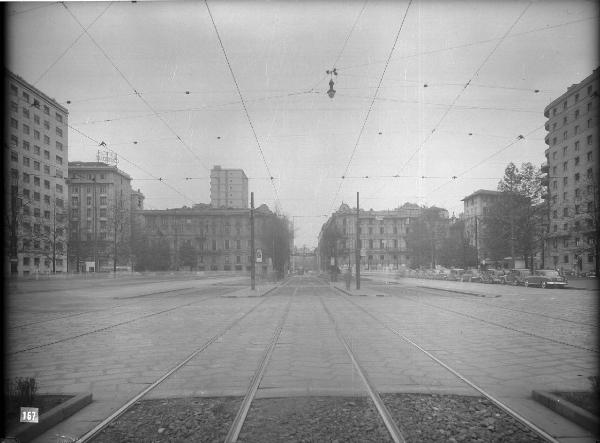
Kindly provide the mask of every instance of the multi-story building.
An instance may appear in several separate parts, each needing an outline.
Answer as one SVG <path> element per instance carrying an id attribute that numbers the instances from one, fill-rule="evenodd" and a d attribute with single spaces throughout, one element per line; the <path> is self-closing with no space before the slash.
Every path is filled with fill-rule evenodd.
<path id="1" fill-rule="evenodd" d="M 42 273 L 67 272 L 66 209 L 67 187 L 66 183 L 68 150 L 68 110 L 41 91 L 9 71 L 5 71 L 5 90 L 8 94 L 5 104 L 5 117 L 4 156 L 7 169 L 4 174 L 6 195 L 5 220 L 5 256 L 9 265 L 7 272 L 19 276 Z"/>
<path id="2" fill-rule="evenodd" d="M 197 271 L 248 271 L 251 267 L 251 231 L 250 210 L 239 208 L 215 208 L 209 205 L 200 204 L 190 207 L 162 210 L 143 210 L 135 212 L 142 218 L 141 232 L 135 235 L 145 236 L 150 244 L 167 241 L 169 253 L 168 268 L 176 270 L 184 269 L 188 266 Z M 273 270 L 270 251 L 272 250 L 271 238 L 266 228 L 268 219 L 275 216 L 266 205 L 262 205 L 254 210 L 255 236 L 255 248 L 264 251 L 262 262 L 255 265 L 257 274 L 267 273 Z M 182 253 L 183 248 L 191 252 L 193 256 Z M 185 256 L 188 262 L 184 264 Z"/>
<path id="3" fill-rule="evenodd" d="M 131 177 L 116 167 L 103 162 L 69 162 L 69 182 L 68 191 L 69 205 L 70 247 L 69 261 L 72 269 L 85 272 L 114 270 L 116 256 L 116 266 L 131 266 L 130 236 L 132 220 L 131 213 L 132 206 L 143 205 L 143 196 L 139 190 L 134 193 L 134 200 L 132 203 Z"/>
<path id="4" fill-rule="evenodd" d="M 397 269 L 402 265 L 410 265 L 410 257 L 406 242 L 406 237 L 411 222 L 416 220 L 421 214 L 421 208 L 417 205 L 407 203 L 400 207 L 393 210 L 372 211 L 359 210 L 359 232 L 361 256 L 361 269 L 381 269 L 388 268 Z M 326 222 L 322 227 L 319 236 L 318 256 L 321 269 L 328 270 L 332 260 L 339 267 L 354 266 L 356 245 L 356 208 L 352 209 L 344 202 L 340 207 Z M 335 241 L 329 241 L 335 237 Z"/>
<path id="5" fill-rule="evenodd" d="M 586 272 L 595 269 L 595 246 L 598 241 L 598 207 L 599 203 L 598 170 L 599 161 L 598 140 L 598 92 L 600 71 L 596 69 L 592 74 L 579 83 L 569 87 L 565 93 L 550 103 L 543 111 L 548 120 L 544 126 L 548 132 L 544 140 L 549 147 L 544 151 L 548 163 L 542 164 L 542 171 L 548 173 L 547 181 L 548 189 L 548 229 L 545 247 L 545 257 L 546 267 L 553 267 L 576 272 Z"/>
<path id="6" fill-rule="evenodd" d="M 501 192 L 497 191 L 480 189 L 460 200 L 464 202 L 464 211 L 461 217 L 464 222 L 464 237 L 468 242 L 468 244 L 476 249 L 477 253 L 477 263 L 483 263 L 490 255 L 490 251 L 488 245 L 488 235 L 486 231 L 486 218 L 488 214 L 489 207 L 493 205 L 501 194 Z"/>
<path id="7" fill-rule="evenodd" d="M 223 169 L 217 165 L 211 170 L 210 191 L 211 205 L 215 208 L 248 208 L 248 179 L 242 169 Z"/>

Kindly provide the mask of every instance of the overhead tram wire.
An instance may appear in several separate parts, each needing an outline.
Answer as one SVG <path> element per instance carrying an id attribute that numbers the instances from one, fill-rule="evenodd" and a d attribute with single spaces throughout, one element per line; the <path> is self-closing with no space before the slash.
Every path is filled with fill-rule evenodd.
<path id="1" fill-rule="evenodd" d="M 273 176 L 268 165 L 254 126 L 250 118 L 245 102 L 229 60 L 215 22 L 207 0 L 204 1 L 218 40 L 234 83 L 239 96 L 247 119 L 251 129 L 263 162 L 270 178 L 270 181 L 275 193 L 276 203 L 280 201 L 277 189 L 275 185 Z"/>
<path id="2" fill-rule="evenodd" d="M 35 87 L 55 65 L 67 54 L 70 50 L 87 32 L 87 30 L 91 28 L 108 10 L 112 6 L 113 2 L 110 2 L 106 8 L 89 24 L 87 28 L 84 28 L 84 31 L 78 35 L 76 39 L 57 57 L 39 77 L 32 83 Z M 64 1 L 59 3 L 64 6 Z"/>
<path id="3" fill-rule="evenodd" d="M 499 40 L 476 70 L 475 72 L 464 86 L 444 113 L 438 122 L 400 169 L 400 173 L 420 151 L 436 131 L 442 123 L 474 79 L 478 76 L 481 70 L 510 33 L 532 4 L 530 0 L 526 6 Z"/>
<path id="4" fill-rule="evenodd" d="M 344 178 L 348 171 L 352 162 L 369 117 L 386 72 L 397 43 L 411 5 L 413 0 L 409 0 L 408 6 L 407 6 L 392 47 L 390 51 L 380 78 L 374 95 L 360 130 L 354 147 L 341 179 L 341 180 L 335 195 L 332 201 L 331 212 L 333 212 L 334 205 L 342 186 Z"/>
<path id="5" fill-rule="evenodd" d="M 133 179 L 136 180 L 155 180 L 165 184 L 165 185 L 190 202 L 194 202 L 194 200 L 180 191 L 176 188 L 165 181 L 162 177 L 158 177 L 145 169 L 134 162 L 129 160 L 120 154 L 118 154 L 119 158 L 125 161 L 138 169 L 153 178 L 151 179 Z M 68 127 L 81 135 L 89 140 L 94 142 L 98 146 L 102 143 L 69 124 L 67 124 Z M 107 148 L 111 151 L 117 153 L 109 148 Z"/>
<path id="6" fill-rule="evenodd" d="M 67 6 L 63 1 L 62 5 L 79 25 L 94 44 L 100 51 L 118 73 L 151 112 L 168 128 L 170 132 L 174 134 L 181 143 L 197 160 L 205 169 L 210 170 L 204 163 L 200 157 L 191 149 L 177 133 L 144 98 L 142 95 L 127 78 L 123 73 L 116 65 L 104 50 L 87 30 Z"/>
<path id="7" fill-rule="evenodd" d="M 22 14 L 27 13 L 32 11 L 50 6 L 61 3 L 62 2 L 48 2 L 48 3 L 38 6 L 34 7 L 24 10 L 20 11 L 16 11 L 8 14 L 8 18 L 13 16 Z"/>
<path id="8" fill-rule="evenodd" d="M 454 176 L 448 181 L 439 186 L 426 194 L 425 197 L 426 197 L 451 183 L 459 178 L 463 175 L 480 166 L 485 163 L 492 158 L 506 150 L 514 145 L 520 141 L 528 138 L 528 136 L 543 128 L 545 124 L 542 124 L 526 134 L 526 136 L 520 135 L 514 140 L 509 143 L 474 165 Z"/>
<path id="9" fill-rule="evenodd" d="M 499 39 L 497 38 L 492 38 L 490 39 L 481 40 L 444 48 L 440 48 L 408 55 L 399 57 L 398 60 L 423 56 L 451 50 L 464 48 L 493 42 Z M 600 19 L 600 16 L 593 16 L 571 21 L 538 28 L 513 34 L 507 38 L 511 38 L 552 29 L 591 20 L 596 20 Z M 353 69 L 384 63 L 384 60 L 380 60 L 356 65 L 344 66 L 340 68 L 344 70 Z"/>

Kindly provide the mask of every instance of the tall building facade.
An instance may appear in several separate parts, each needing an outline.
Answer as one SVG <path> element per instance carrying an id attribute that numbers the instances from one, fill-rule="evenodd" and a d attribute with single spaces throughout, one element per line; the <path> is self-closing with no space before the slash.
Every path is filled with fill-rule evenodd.
<path id="1" fill-rule="evenodd" d="M 9 71 L 5 71 L 4 85 L 6 93 L 4 126 L 5 194 L 5 256 L 9 274 L 19 276 L 67 271 L 67 246 L 66 217 L 68 142 L 68 110 L 41 91 Z"/>
<path id="2" fill-rule="evenodd" d="M 402 265 L 410 265 L 410 254 L 407 247 L 406 238 L 411 222 L 417 219 L 421 214 L 421 208 L 417 205 L 407 203 L 401 207 L 393 210 L 374 211 L 359 210 L 359 232 L 361 256 L 361 269 L 397 269 Z M 319 235 L 318 257 L 321 269 L 325 270 L 330 268 L 332 258 L 337 267 L 354 266 L 355 262 L 356 238 L 356 208 L 352 209 L 346 204 L 342 204 L 338 210 L 331 216 L 323 226 Z M 333 230 L 337 239 L 333 244 L 327 238 Z"/>
<path id="3" fill-rule="evenodd" d="M 210 197 L 211 205 L 215 208 L 248 208 L 248 179 L 243 170 L 239 169 L 223 169 L 217 165 L 211 170 L 210 183 Z"/>
<path id="4" fill-rule="evenodd" d="M 138 237 L 144 237 L 151 246 L 160 243 L 166 244 L 168 252 L 168 262 L 166 267 L 173 270 L 189 269 L 201 271 L 250 271 L 252 257 L 251 246 L 250 213 L 249 209 L 215 208 L 209 205 L 199 204 L 191 208 L 187 207 L 163 210 L 143 210 L 135 212 L 142 221 L 139 233 L 134 233 Z M 267 220 L 275 215 L 266 205 L 262 205 L 254 210 L 255 236 L 255 247 L 264 251 L 262 262 L 256 264 L 257 274 L 272 272 L 272 260 L 270 260 L 271 238 L 267 228 Z"/>
<path id="5" fill-rule="evenodd" d="M 498 191 L 480 189 L 463 198 L 464 206 L 464 211 L 461 217 L 464 221 L 464 237 L 471 246 L 475 247 L 477 254 L 477 263 L 482 264 L 490 255 L 488 244 L 488 234 L 486 230 L 486 218 L 488 214 L 489 207 L 493 205 L 502 193 Z"/>
<path id="6" fill-rule="evenodd" d="M 544 139 L 548 147 L 545 151 L 547 162 L 542 165 L 542 171 L 548 174 L 546 181 L 548 188 L 548 229 L 545 245 L 545 266 L 578 272 L 586 272 L 594 269 L 597 258 L 594 251 L 598 240 L 598 207 L 599 203 L 598 170 L 599 161 L 598 138 L 598 92 L 600 71 L 596 69 L 592 74 L 579 83 L 569 87 L 565 93 L 550 103 L 544 110 L 544 114 L 548 119 L 545 126 L 548 133 Z"/>
<path id="7" fill-rule="evenodd" d="M 143 209 L 143 195 L 139 191 L 133 193 L 131 187 L 131 177 L 116 167 L 103 162 L 69 162 L 69 179 L 68 194 L 69 202 L 70 248 L 69 261 L 72 269 L 81 272 L 96 272 L 113 270 L 115 264 L 120 267 L 131 267 L 131 241 L 132 207 L 141 204 Z M 135 198 L 132 202 L 132 192 Z"/>

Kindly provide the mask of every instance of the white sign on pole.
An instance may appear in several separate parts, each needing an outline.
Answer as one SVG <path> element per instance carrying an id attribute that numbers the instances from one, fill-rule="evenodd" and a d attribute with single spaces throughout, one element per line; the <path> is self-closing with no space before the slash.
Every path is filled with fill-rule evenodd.
<path id="1" fill-rule="evenodd" d="M 258 263 L 262 263 L 262 249 L 258 248 L 256 250 L 256 262 Z"/>

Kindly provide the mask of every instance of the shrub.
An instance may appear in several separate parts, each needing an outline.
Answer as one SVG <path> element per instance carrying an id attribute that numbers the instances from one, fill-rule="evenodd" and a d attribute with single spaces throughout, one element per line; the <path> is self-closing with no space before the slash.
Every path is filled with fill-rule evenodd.
<path id="1" fill-rule="evenodd" d="M 8 390 L 8 398 L 12 409 L 18 409 L 21 407 L 26 407 L 31 406 L 36 395 L 38 387 L 36 380 L 33 378 L 24 378 L 18 377 L 9 383 Z"/>

